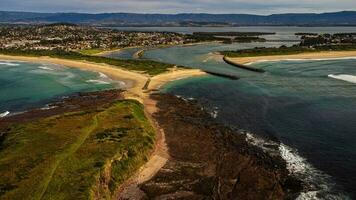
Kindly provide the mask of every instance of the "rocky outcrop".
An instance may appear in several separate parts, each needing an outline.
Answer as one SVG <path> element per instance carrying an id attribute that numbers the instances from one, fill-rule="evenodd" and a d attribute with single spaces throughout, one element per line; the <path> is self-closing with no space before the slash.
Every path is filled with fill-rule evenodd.
<path id="1" fill-rule="evenodd" d="M 245 135 L 239 133 L 216 123 L 211 116 L 194 103 L 180 99 L 170 95 L 156 95 L 152 98 L 158 100 L 157 106 L 159 110 L 154 117 L 163 129 L 166 135 L 166 140 L 169 150 L 170 158 L 166 165 L 161 169 L 155 177 L 140 186 L 149 199 L 285 199 L 294 198 L 298 193 L 301 188 L 300 182 L 289 176 L 286 167 L 286 163 L 278 156 L 271 157 L 258 148 L 250 146 L 246 141 Z"/>

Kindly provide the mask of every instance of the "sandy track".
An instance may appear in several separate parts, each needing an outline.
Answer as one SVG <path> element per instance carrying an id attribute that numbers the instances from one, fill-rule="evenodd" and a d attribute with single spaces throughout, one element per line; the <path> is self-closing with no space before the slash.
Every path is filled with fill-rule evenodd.
<path id="1" fill-rule="evenodd" d="M 157 134 L 157 138 L 156 145 L 154 151 L 149 160 L 134 176 L 123 185 L 119 189 L 114 199 L 122 200 L 135 199 L 135 200 L 144 199 L 145 194 L 139 187 L 139 185 L 149 180 L 155 176 L 158 172 L 167 162 L 169 158 L 168 148 L 166 143 L 165 136 L 163 129 L 161 129 L 159 125 L 152 117 L 153 114 L 158 111 L 156 105 L 156 101 L 150 98 L 146 98 L 144 102 L 145 110 L 146 114 L 153 125 L 155 129 Z"/>
<path id="2" fill-rule="evenodd" d="M 328 59 L 339 58 L 356 57 L 356 51 L 331 51 L 329 52 L 322 52 L 310 53 L 306 53 L 291 55 L 280 55 L 266 56 L 246 57 L 227 57 L 233 62 L 235 62 L 241 64 L 246 64 L 255 62 L 272 61 L 288 60 L 295 59 Z"/>

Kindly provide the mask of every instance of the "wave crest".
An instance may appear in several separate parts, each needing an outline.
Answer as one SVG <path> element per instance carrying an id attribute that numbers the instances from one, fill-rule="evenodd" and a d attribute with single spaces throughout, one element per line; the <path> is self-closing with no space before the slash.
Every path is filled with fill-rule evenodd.
<path id="1" fill-rule="evenodd" d="M 0 65 L 13 66 L 19 66 L 20 64 L 8 62 L 0 62 Z"/>
<path id="2" fill-rule="evenodd" d="M 246 140 L 251 144 L 260 148 L 265 152 L 270 154 L 270 155 L 278 153 L 286 162 L 287 168 L 290 174 L 302 180 L 305 185 L 305 189 L 300 194 L 297 198 L 297 200 L 325 199 L 342 200 L 346 200 L 351 199 L 347 195 L 341 192 L 336 190 L 336 186 L 331 179 L 331 177 L 323 172 L 313 167 L 306 159 L 299 155 L 298 151 L 282 143 L 278 143 L 273 141 L 268 141 L 264 139 L 257 137 L 250 133 L 244 132 L 246 135 Z"/>
<path id="3" fill-rule="evenodd" d="M 352 75 L 345 74 L 335 75 L 331 74 L 327 76 L 334 79 L 342 80 L 347 82 L 354 83 L 356 84 L 356 76 Z"/>
<path id="4" fill-rule="evenodd" d="M 10 112 L 8 111 L 4 111 L 6 112 L 0 113 L 0 118 L 6 117 L 6 116 L 10 114 Z"/>

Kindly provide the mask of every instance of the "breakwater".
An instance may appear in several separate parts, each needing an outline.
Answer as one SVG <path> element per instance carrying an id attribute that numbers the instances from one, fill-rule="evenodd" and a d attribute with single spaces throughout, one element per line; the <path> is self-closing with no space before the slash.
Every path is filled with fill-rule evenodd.
<path id="1" fill-rule="evenodd" d="M 226 63 L 239 68 L 245 69 L 251 71 L 262 73 L 266 72 L 265 71 L 265 70 L 257 68 L 256 68 L 249 66 L 237 63 L 229 59 L 228 57 L 224 56 L 223 59 Z"/>

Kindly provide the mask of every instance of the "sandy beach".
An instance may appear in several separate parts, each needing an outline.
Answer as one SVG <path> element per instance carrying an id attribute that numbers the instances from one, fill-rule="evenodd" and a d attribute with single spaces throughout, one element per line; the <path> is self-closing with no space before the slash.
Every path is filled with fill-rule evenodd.
<path id="1" fill-rule="evenodd" d="M 167 146 L 165 140 L 165 136 L 164 132 L 156 121 L 151 117 L 159 110 L 156 106 L 156 100 L 150 98 L 150 92 L 158 89 L 163 85 L 168 82 L 189 77 L 205 75 L 206 73 L 197 69 L 179 69 L 175 68 L 168 72 L 152 77 L 148 75 L 126 70 L 104 64 L 91 63 L 83 61 L 77 61 L 45 57 L 36 57 L 14 56 L 0 55 L 0 60 L 8 60 L 55 64 L 82 69 L 90 71 L 103 73 L 113 79 L 125 82 L 127 87 L 125 92 L 123 94 L 125 99 L 134 99 L 139 101 L 144 104 L 146 114 L 149 119 L 156 130 L 157 134 L 157 139 L 155 149 L 147 163 L 139 170 L 135 176 L 134 176 L 120 187 L 118 191 L 122 191 L 125 196 L 137 197 L 141 194 L 138 185 L 152 178 L 167 162 L 169 157 Z M 145 90 L 144 87 L 148 87 Z"/>
<path id="2" fill-rule="evenodd" d="M 118 80 L 124 82 L 127 86 L 125 94 L 125 98 L 130 98 L 138 100 L 142 102 L 149 96 L 149 92 L 143 90 L 144 86 L 145 86 L 147 81 L 150 80 L 150 84 L 148 86 L 148 91 L 155 90 L 167 82 L 179 79 L 195 76 L 205 75 L 205 73 L 200 70 L 194 69 L 183 69 L 173 70 L 169 72 L 152 77 L 152 78 L 148 75 L 123 69 L 105 64 L 92 63 L 84 61 L 75 61 L 71 60 L 61 59 L 46 57 L 36 57 L 14 56 L 0 55 L 0 60 L 10 60 L 31 62 L 40 63 L 46 63 L 62 65 L 64 66 L 77 68 L 90 71 L 103 73 L 108 76 L 114 80 Z"/>
<path id="3" fill-rule="evenodd" d="M 297 59 L 326 59 L 341 58 L 356 57 L 356 51 L 332 51 L 328 52 L 322 52 L 310 53 L 306 53 L 291 55 L 280 55 L 266 56 L 246 57 L 233 57 L 235 58 L 229 57 L 229 61 L 235 62 L 241 64 L 247 64 L 255 62 L 272 61 L 288 60 Z"/>

